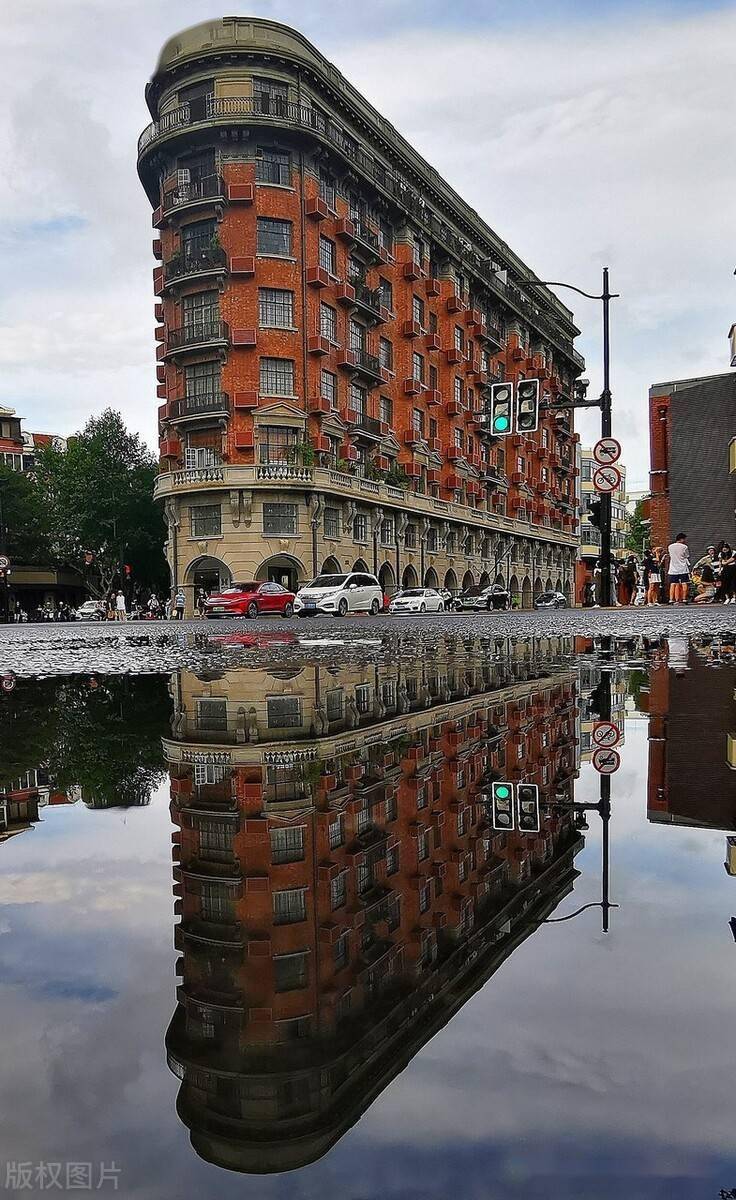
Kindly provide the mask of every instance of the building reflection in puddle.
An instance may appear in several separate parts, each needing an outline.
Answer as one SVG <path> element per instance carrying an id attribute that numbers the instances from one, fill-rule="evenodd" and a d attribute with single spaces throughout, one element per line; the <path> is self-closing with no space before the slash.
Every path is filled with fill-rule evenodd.
<path id="1" fill-rule="evenodd" d="M 316 1160 L 330 1148 L 428 1041 L 572 890 L 585 815 L 572 809 L 579 758 L 578 677 L 565 642 L 553 647 L 466 638 L 443 641 L 431 656 L 373 667 L 310 665 L 173 677 L 173 735 L 163 743 L 171 778 L 178 959 L 178 1003 L 167 1036 L 168 1064 L 181 1080 L 177 1109 L 201 1157 L 232 1169 L 251 1172 L 285 1171 Z M 540 828 L 528 833 L 494 829 L 492 807 L 485 802 L 494 780 L 534 783 L 540 788 Z"/>

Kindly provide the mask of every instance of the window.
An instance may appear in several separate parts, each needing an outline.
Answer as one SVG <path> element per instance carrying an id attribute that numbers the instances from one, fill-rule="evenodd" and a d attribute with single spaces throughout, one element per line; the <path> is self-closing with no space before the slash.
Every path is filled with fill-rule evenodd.
<path id="1" fill-rule="evenodd" d="M 362 684 L 355 687 L 355 701 L 357 710 L 360 715 L 368 715 L 371 711 L 371 688 L 370 684 Z"/>
<path id="2" fill-rule="evenodd" d="M 364 418 L 367 414 L 367 394 L 366 389 L 352 382 L 350 388 L 349 406 L 351 411 L 359 418 Z"/>
<path id="3" fill-rule="evenodd" d="M 270 835 L 272 862 L 276 864 L 303 861 L 305 856 L 304 827 L 291 827 L 275 828 L 271 830 Z"/>
<path id="4" fill-rule="evenodd" d="M 587 482 L 591 481 L 593 464 L 590 460 L 582 460 L 581 467 L 581 479 Z"/>
<path id="5" fill-rule="evenodd" d="M 222 532 L 221 523 L 221 505 L 198 505 L 190 508 L 190 515 L 191 533 L 194 538 L 204 538 L 220 536 Z"/>
<path id="6" fill-rule="evenodd" d="M 412 430 L 423 438 L 425 433 L 425 414 L 421 409 L 415 408 L 412 411 Z"/>
<path id="7" fill-rule="evenodd" d="M 335 849 L 342 845 L 344 841 L 344 823 L 342 815 L 338 815 L 328 826 L 328 837 L 330 849 Z M 342 704 L 342 694 L 340 691 L 338 694 Z"/>
<path id="8" fill-rule="evenodd" d="M 201 858 L 217 861 L 225 861 L 231 858 L 233 851 L 233 830 L 229 823 L 210 820 L 202 820 L 199 825 L 199 851 Z"/>
<path id="9" fill-rule="evenodd" d="M 339 538 L 339 518 L 340 514 L 338 509 L 334 508 L 325 508 L 324 517 L 324 531 L 325 537 L 332 538 Z"/>
<path id="10" fill-rule="evenodd" d="M 421 887 L 419 894 L 419 909 L 421 913 L 428 911 L 431 903 L 431 885 L 428 883 Z"/>
<path id="11" fill-rule="evenodd" d="M 453 443 L 456 449 L 463 451 L 463 431 L 459 428 L 453 428 Z"/>
<path id="12" fill-rule="evenodd" d="M 302 724 L 302 702 L 300 697 L 290 696 L 267 697 L 268 728 L 299 728 Z"/>
<path id="13" fill-rule="evenodd" d="M 351 319 L 349 327 L 349 342 L 351 350 L 360 351 L 365 350 L 366 346 L 366 336 L 367 332 L 365 326 L 356 321 Z"/>
<path id="14" fill-rule="evenodd" d="M 359 514 L 354 517 L 353 532 L 354 540 L 358 542 L 367 542 L 368 538 L 368 524 L 366 514 Z"/>
<path id="15" fill-rule="evenodd" d="M 417 545 L 417 526 L 414 524 L 408 524 L 405 531 L 405 545 L 407 549 L 416 549 Z"/>
<path id="16" fill-rule="evenodd" d="M 413 351 L 412 358 L 412 378 L 417 381 L 423 384 L 425 376 L 425 368 L 424 357 L 419 353 Z"/>
<path id="17" fill-rule="evenodd" d="M 259 292 L 259 323 L 261 327 L 293 328 L 294 324 L 293 291 L 280 289 L 262 288 Z"/>
<path id="18" fill-rule="evenodd" d="M 456 534 L 453 530 L 447 533 L 445 544 L 446 544 L 446 552 L 449 554 L 454 554 L 456 549 Z"/>
<path id="19" fill-rule="evenodd" d="M 263 510 L 263 531 L 265 536 L 294 535 L 298 533 L 298 509 L 296 504 L 282 503 L 264 503 Z"/>
<path id="20" fill-rule="evenodd" d="M 290 954 L 275 956 L 273 960 L 274 964 L 275 986 L 276 992 L 283 992 L 301 989 L 307 986 L 307 961 L 308 955 L 305 951 Z"/>
<path id="21" fill-rule="evenodd" d="M 257 103 L 256 107 L 259 112 L 282 114 L 285 106 L 288 101 L 288 84 L 273 79 L 259 78 L 255 77 L 253 81 L 253 95 Z"/>
<path id="22" fill-rule="evenodd" d="M 332 910 L 336 909 L 345 904 L 347 892 L 346 881 L 347 883 L 347 871 L 342 871 L 330 881 L 330 904 Z"/>
<path id="23" fill-rule="evenodd" d="M 327 204 L 330 208 L 334 210 L 335 206 L 336 186 L 334 177 L 327 172 L 321 169 L 319 176 L 319 190 L 320 196 Z"/>
<path id="24" fill-rule="evenodd" d="M 391 310 L 393 306 L 392 287 L 391 283 L 383 277 L 379 277 L 378 289 L 380 304 Z"/>
<path id="25" fill-rule="evenodd" d="M 348 933 L 343 933 L 338 938 L 333 947 L 333 960 L 335 971 L 339 970 L 346 966 L 349 958 L 349 937 Z"/>
<path id="26" fill-rule="evenodd" d="M 380 421 L 391 426 L 393 423 L 393 403 L 391 397 L 379 396 L 379 417 Z"/>
<path id="27" fill-rule="evenodd" d="M 379 354 L 378 352 L 379 363 L 382 368 L 389 371 L 393 371 L 393 346 L 391 341 L 387 338 L 381 337 L 379 340 Z"/>
<path id="28" fill-rule="evenodd" d="M 194 782 L 197 787 L 208 785 L 220 784 L 224 781 L 229 770 L 224 766 L 213 764 L 195 764 L 194 769 Z"/>
<path id="29" fill-rule="evenodd" d="M 214 290 L 190 295 L 184 297 L 182 303 L 183 326 L 191 338 L 212 336 L 219 331 L 219 293 Z"/>
<path id="30" fill-rule="evenodd" d="M 467 830 L 467 809 L 463 808 L 457 814 L 457 822 L 456 824 L 458 836 L 464 836 Z"/>
<path id="31" fill-rule="evenodd" d="M 215 220 L 207 220 L 188 224 L 182 227 L 180 238 L 182 257 L 185 264 L 192 266 L 202 261 L 206 261 L 206 257 L 214 244 L 217 237 L 217 224 Z"/>
<path id="32" fill-rule="evenodd" d="M 321 396 L 329 401 L 334 410 L 337 406 L 337 376 L 328 370 L 322 369 L 321 374 Z"/>
<path id="33" fill-rule="evenodd" d="M 438 390 L 438 371 L 437 367 L 430 363 L 429 370 L 429 388 L 433 390 Z"/>
<path id="34" fill-rule="evenodd" d="M 393 518 L 389 517 L 382 521 L 380 529 L 380 536 L 381 544 L 385 546 L 389 546 L 393 544 L 394 540 L 394 523 Z"/>
<path id="35" fill-rule="evenodd" d="M 232 918 L 233 912 L 230 900 L 230 893 L 220 885 L 203 881 L 201 885 L 201 904 L 200 911 L 203 921 L 222 922 L 226 923 Z"/>
<path id="36" fill-rule="evenodd" d="M 336 256 L 335 243 L 323 235 L 321 235 L 319 241 L 319 266 L 325 270 L 331 275 L 336 275 Z"/>
<path id="37" fill-rule="evenodd" d="M 185 367 L 185 394 L 188 401 L 194 402 L 190 407 L 195 407 L 198 400 L 204 404 L 212 401 L 220 396 L 220 364 L 216 362 L 204 362 Z"/>
<path id="38" fill-rule="evenodd" d="M 396 820 L 398 813 L 398 804 L 396 795 L 392 794 L 386 798 L 385 805 L 386 823 Z"/>
<path id="39" fill-rule="evenodd" d="M 429 836 L 427 830 L 422 830 L 419 834 L 417 840 L 417 845 L 418 861 L 425 861 L 429 856 Z"/>
<path id="40" fill-rule="evenodd" d="M 289 186 L 291 181 L 290 174 L 290 157 L 288 153 L 259 147 L 256 153 L 256 182 Z"/>
<path id="41" fill-rule="evenodd" d="M 420 327 L 424 328 L 424 314 L 425 310 L 424 301 L 419 297 L 413 294 L 412 301 L 412 320 L 417 323 Z"/>
<path id="42" fill-rule="evenodd" d="M 436 313 L 429 311 L 429 332 L 432 334 L 436 334 L 438 331 L 438 318 Z"/>
<path id="43" fill-rule="evenodd" d="M 392 875 L 398 870 L 399 860 L 399 846 L 395 846 L 388 849 L 386 855 L 386 875 Z"/>
<path id="44" fill-rule="evenodd" d="M 422 267 L 425 256 L 425 246 L 423 241 L 419 236 L 414 236 L 412 250 L 414 263 Z"/>
<path id="45" fill-rule="evenodd" d="M 356 831 L 358 835 L 363 832 L 371 825 L 371 817 L 370 806 L 364 802 L 363 806 L 356 814 Z"/>
<path id="46" fill-rule="evenodd" d="M 337 342 L 337 314 L 335 309 L 330 305 L 323 302 L 320 306 L 320 334 L 333 342 Z"/>
<path id="47" fill-rule="evenodd" d="M 467 858 L 462 858 L 458 864 L 458 881 L 461 883 L 466 880 L 468 872 L 467 863 Z"/>
<path id="48" fill-rule="evenodd" d="M 288 461 L 291 449 L 300 443 L 300 432 L 293 427 L 281 426 L 264 426 L 259 429 L 259 461 L 264 464 L 270 464 Z"/>
<path id="49" fill-rule="evenodd" d="M 438 548 L 438 530 L 434 527 L 430 527 L 427 531 L 427 552 L 432 553 L 437 552 Z"/>
<path id="50" fill-rule="evenodd" d="M 197 700 L 196 706 L 197 720 L 197 729 L 205 731 L 223 731 L 227 729 L 227 705 L 224 699 L 205 698 Z"/>
<path id="51" fill-rule="evenodd" d="M 292 228 L 291 221 L 260 217 L 257 220 L 257 252 L 264 255 L 279 256 L 291 256 Z"/>
<path id="52" fill-rule="evenodd" d="M 454 348 L 462 353 L 464 350 L 464 332 L 461 326 L 456 325 L 454 328 Z"/>
<path id="53" fill-rule="evenodd" d="M 188 469 L 204 469 L 220 465 L 222 460 L 220 455 L 213 447 L 185 447 L 185 467 Z"/>
<path id="54" fill-rule="evenodd" d="M 294 395 L 294 363 L 291 359 L 271 358 L 260 358 L 260 393 L 267 395 L 281 395 L 290 396 Z"/>
<path id="55" fill-rule="evenodd" d="M 273 892 L 273 915 L 275 924 L 295 923 L 306 919 L 306 899 L 305 888 L 298 888 Z"/>
<path id="56" fill-rule="evenodd" d="M 434 418 L 429 418 L 429 435 L 430 439 L 436 439 L 438 436 L 438 421 Z"/>
<path id="57" fill-rule="evenodd" d="M 454 379 L 453 390 L 454 399 L 456 403 L 462 405 L 463 401 L 463 382 L 461 378 L 456 376 Z"/>

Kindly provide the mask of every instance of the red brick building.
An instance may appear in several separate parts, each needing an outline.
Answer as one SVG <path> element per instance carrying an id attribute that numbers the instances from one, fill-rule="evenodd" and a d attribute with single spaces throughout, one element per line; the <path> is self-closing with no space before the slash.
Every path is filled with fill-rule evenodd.
<path id="1" fill-rule="evenodd" d="M 261 1172 L 294 1168 L 324 1154 L 421 1047 L 558 904 L 575 880 L 573 860 L 582 843 L 570 813 L 543 814 L 538 833 L 497 832 L 479 795 L 493 778 L 538 783 L 543 802 L 572 800 L 576 766 L 576 675 L 562 668 L 541 679 L 530 646 L 516 647 L 509 661 L 483 664 L 483 647 L 477 638 L 441 650 L 434 662 L 386 666 L 225 671 L 216 680 L 183 672 L 176 685 L 174 737 L 165 744 L 171 775 L 177 928 L 179 1003 L 167 1036 L 168 1062 L 182 1081 L 177 1108 L 201 1156 L 234 1169 Z"/>
<path id="2" fill-rule="evenodd" d="M 156 494 L 167 504 L 171 576 L 192 597 L 194 587 L 221 585 L 237 577 L 273 578 L 294 586 L 322 570 L 367 569 L 379 574 L 385 590 L 423 582 L 457 589 L 470 583 L 504 581 L 524 605 L 548 585 L 573 594 L 576 533 L 574 434 L 568 420 L 546 416 L 533 436 L 493 439 L 478 418 L 493 380 L 538 377 L 545 395 L 565 396 L 583 369 L 571 313 L 532 273 L 508 247 L 301 34 L 271 21 L 226 18 L 182 32 L 166 44 L 146 94 L 153 121 L 139 139 L 139 173 L 153 207 L 158 364 L 162 466 Z"/>

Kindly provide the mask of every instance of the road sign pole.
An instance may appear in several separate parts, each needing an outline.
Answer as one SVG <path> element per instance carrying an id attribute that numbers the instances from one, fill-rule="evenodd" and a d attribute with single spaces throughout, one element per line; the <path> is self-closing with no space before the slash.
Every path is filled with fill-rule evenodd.
<path id="1" fill-rule="evenodd" d="M 603 314 L 603 389 L 601 397 L 601 437 L 606 438 L 611 436 L 611 410 L 612 404 L 610 386 L 610 331 L 609 320 L 611 295 L 609 285 L 609 270 L 606 266 L 603 270 L 603 288 L 602 292 Z M 612 597 L 611 549 L 612 521 L 612 498 L 610 494 L 602 494 L 600 514 L 601 548 L 601 580 L 602 590 L 601 605 L 606 606 L 611 605 Z"/>

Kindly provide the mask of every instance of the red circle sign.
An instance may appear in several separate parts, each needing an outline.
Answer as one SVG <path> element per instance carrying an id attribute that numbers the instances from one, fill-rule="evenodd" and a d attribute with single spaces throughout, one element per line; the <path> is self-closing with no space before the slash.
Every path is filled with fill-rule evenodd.
<path id="1" fill-rule="evenodd" d="M 592 740 L 595 745 L 606 749 L 611 749 L 618 745 L 621 736 L 618 728 L 615 723 L 608 721 L 603 721 L 595 724 L 592 731 Z"/>
<path id="2" fill-rule="evenodd" d="M 0 684 L 4 692 L 8 693 L 14 690 L 16 683 L 15 675 L 9 674 L 2 677 Z"/>
<path id="3" fill-rule="evenodd" d="M 599 492 L 606 493 L 612 492 L 620 487 L 622 480 L 622 474 L 615 465 L 599 466 L 593 474 L 592 480 L 595 490 Z"/>
<path id="4" fill-rule="evenodd" d="M 600 438 L 593 448 L 593 456 L 596 462 L 602 465 L 610 465 L 616 463 L 621 455 L 621 445 L 617 440 L 611 437 Z"/>
<path id="5" fill-rule="evenodd" d="M 592 763 L 595 769 L 601 774 L 606 775 L 610 775 L 614 773 L 619 769 L 620 763 L 620 756 L 616 750 L 599 747 L 594 753 L 592 759 Z"/>

